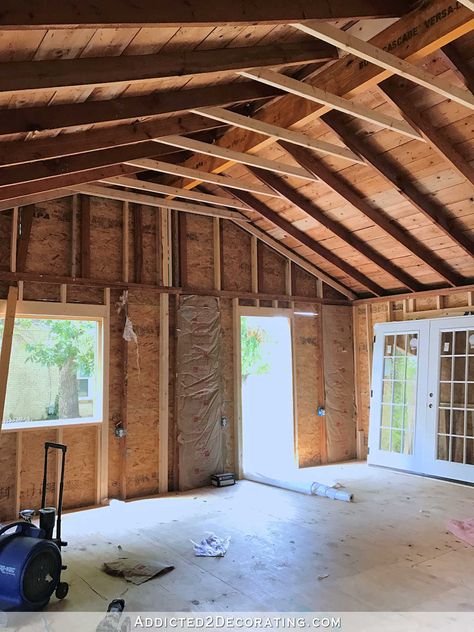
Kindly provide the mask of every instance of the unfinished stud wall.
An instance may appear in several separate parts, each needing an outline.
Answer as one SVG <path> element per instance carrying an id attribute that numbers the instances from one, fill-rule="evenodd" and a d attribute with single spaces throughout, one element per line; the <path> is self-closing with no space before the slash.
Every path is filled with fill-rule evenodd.
<path id="1" fill-rule="evenodd" d="M 424 292 L 397 298 L 393 300 L 375 299 L 364 301 L 357 301 L 353 307 L 354 351 L 355 375 L 355 387 L 357 418 L 357 429 L 360 434 L 360 441 L 359 458 L 365 458 L 367 453 L 367 442 L 369 426 L 372 355 L 374 324 L 395 321 L 407 321 L 416 319 L 444 317 L 462 315 L 469 312 L 474 313 L 474 292 L 470 289 L 455 288 L 437 292 Z"/>
<path id="2" fill-rule="evenodd" d="M 68 303 L 104 304 L 104 289 L 110 287 L 109 415 L 107 451 L 101 448 L 99 427 L 95 425 L 2 432 L 0 439 L 0 520 L 13 518 L 19 507 L 39 505 L 44 441 L 64 441 L 68 446 L 65 492 L 65 508 L 75 508 L 96 505 L 101 499 L 99 476 L 102 454 L 106 453 L 106 487 L 109 498 L 136 498 L 159 493 L 160 334 L 160 294 L 161 266 L 159 210 L 130 204 L 126 214 L 122 202 L 95 198 L 70 198 L 37 204 L 35 208 L 25 266 L 12 277 L 10 245 L 13 212 L 0 212 L 0 237 L 5 247 L 0 248 L 0 298 L 6 298 L 8 284 L 22 278 L 23 299 L 58 302 L 66 290 Z M 215 237 L 216 225 L 213 218 L 181 214 L 174 220 L 174 272 L 169 295 L 169 400 L 168 467 L 169 489 L 176 489 L 178 484 L 175 377 L 176 373 L 176 318 L 181 292 L 218 295 L 221 315 L 222 343 L 222 415 L 230 419 L 224 434 L 226 470 L 235 469 L 234 333 L 232 300 L 241 296 L 241 304 L 283 307 L 292 305 L 287 292 L 288 274 L 287 259 L 259 241 L 257 255 L 257 276 L 251 265 L 251 235 L 227 220 L 219 220 L 220 256 L 216 261 Z M 300 467 L 327 462 L 325 417 L 317 417 L 317 407 L 325 405 L 325 392 L 330 386 L 324 379 L 322 344 L 322 312 L 317 293 L 334 302 L 345 302 L 344 297 L 293 264 L 291 268 L 292 296 L 300 298 L 294 305 L 295 311 L 310 311 L 318 315 L 295 316 L 293 336 L 295 348 L 297 433 Z M 124 314 L 115 308 L 128 280 L 128 312 L 138 338 L 138 346 L 123 340 Z M 57 466 L 53 463 L 49 495 L 52 503 L 57 492 L 56 480 Z M 126 430 L 126 438 L 118 439 L 113 432 L 118 425 Z M 260 293 L 253 299 L 251 294 L 255 275 Z M 350 315 L 351 309 L 347 303 L 342 309 Z M 128 244 L 122 237 L 128 232 Z"/>

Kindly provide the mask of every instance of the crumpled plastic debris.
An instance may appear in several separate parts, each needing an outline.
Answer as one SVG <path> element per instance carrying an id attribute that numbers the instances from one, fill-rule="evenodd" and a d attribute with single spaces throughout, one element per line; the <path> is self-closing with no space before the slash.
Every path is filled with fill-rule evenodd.
<path id="1" fill-rule="evenodd" d="M 208 532 L 207 536 L 202 539 L 200 543 L 197 543 L 192 540 L 191 541 L 194 546 L 194 551 L 196 556 L 211 557 L 221 557 L 225 556 L 229 546 L 231 538 L 230 536 L 223 538 L 218 537 L 217 535 L 211 532 Z"/>

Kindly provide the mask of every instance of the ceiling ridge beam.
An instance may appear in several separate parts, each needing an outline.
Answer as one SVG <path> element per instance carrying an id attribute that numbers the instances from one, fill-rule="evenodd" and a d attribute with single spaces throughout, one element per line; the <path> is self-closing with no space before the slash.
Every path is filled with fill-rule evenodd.
<path id="1" fill-rule="evenodd" d="M 260 121 L 251 117 L 242 115 L 220 107 L 210 107 L 191 110 L 192 113 L 226 124 L 236 126 L 272 137 L 276 140 L 283 140 L 327 155 L 331 155 L 342 159 L 357 163 L 364 164 L 364 160 L 359 157 L 358 155 L 344 147 L 315 139 L 308 135 L 297 131 L 290 130 Z"/>
<path id="2" fill-rule="evenodd" d="M 78 4 L 73 0 L 62 0 L 52 10 L 51 3 L 46 0 L 2 0 L 2 10 L 0 16 L 1 29 L 71 28 L 162 27 L 203 26 L 274 24 L 285 24 L 310 19 L 331 20 L 343 18 L 361 19 L 365 18 L 398 17 L 409 10 L 411 4 L 406 0 L 401 0 L 395 4 L 390 0 L 333 0 L 329 2 L 315 2 L 311 0 L 299 0 L 295 3 L 284 0 L 261 0 L 257 2 L 246 0 L 235 0 L 231 2 L 211 2 L 204 0 L 161 2 L 154 0 L 136 0 L 132 3 L 124 1 L 95 3 L 90 1 Z"/>
<path id="3" fill-rule="evenodd" d="M 189 179 L 199 178 L 200 182 L 206 182 L 233 189 L 237 189 L 271 197 L 279 197 L 277 194 L 267 187 L 262 186 L 226 176 L 222 176 L 185 167 L 179 164 L 175 164 L 149 159 L 137 159 L 135 160 L 125 161 L 125 164 L 146 170 L 150 170 Z"/>
<path id="4" fill-rule="evenodd" d="M 442 206 L 427 194 L 421 191 L 405 174 L 402 166 L 397 164 L 393 159 L 381 154 L 377 155 L 375 149 L 359 136 L 354 134 L 350 134 L 345 126 L 343 118 L 339 114 L 332 112 L 325 115 L 322 120 L 349 146 L 355 151 L 358 151 L 386 182 L 394 186 L 397 191 L 420 212 L 427 217 L 448 237 L 472 256 L 474 244 L 452 218 L 447 215 Z"/>
<path id="5" fill-rule="evenodd" d="M 260 156 L 238 152 L 212 144 L 185 137 L 174 135 L 157 138 L 155 142 L 207 155 L 216 156 L 231 161 L 294 177 L 300 178 L 306 180 L 313 180 L 316 178 L 303 168 L 260 157 Z"/>
<path id="6" fill-rule="evenodd" d="M 82 103 L 74 103 L 0 110 L 0 135 L 5 135 L 66 128 L 107 122 L 133 120 L 152 116 L 156 117 L 187 111 L 194 108 L 215 105 L 226 105 L 272 97 L 281 93 L 278 89 L 258 85 L 254 82 L 246 82 L 176 90 L 143 96 L 125 97 L 102 101 L 86 101 Z"/>
<path id="7" fill-rule="evenodd" d="M 0 93 L 20 93 L 24 91 L 81 86 L 95 87 L 120 82 L 130 83 L 165 78 L 190 76 L 214 73 L 232 72 L 256 66 L 288 66 L 337 59 L 338 55 L 335 46 L 313 42 L 288 43 L 219 49 L 180 51 L 169 53 L 64 59 L 4 62 L 0 63 Z"/>
<path id="8" fill-rule="evenodd" d="M 240 75 L 257 81 L 300 97 L 337 110 L 365 121 L 396 132 L 415 140 L 423 140 L 421 134 L 407 122 L 370 109 L 352 100 L 344 98 L 313 85 L 292 78 L 272 70 L 256 68 L 239 72 Z"/>
<path id="9" fill-rule="evenodd" d="M 395 265 L 352 232 L 336 221 L 327 216 L 316 204 L 292 187 L 284 180 L 273 174 L 268 174 L 252 168 L 252 172 L 266 184 L 275 190 L 292 205 L 299 209 L 306 215 L 310 216 L 327 229 L 382 270 L 397 280 L 410 290 L 418 291 L 424 287 L 418 281 Z"/>
<path id="10" fill-rule="evenodd" d="M 91 184 L 85 184 L 70 187 L 75 191 L 82 194 L 92 196 L 123 201 L 155 207 L 175 210 L 194 214 L 238 220 L 240 222 L 250 221 L 245 216 L 238 212 L 225 209 L 167 199 L 156 196 L 142 194 Z"/>
<path id="11" fill-rule="evenodd" d="M 450 284 L 454 286 L 462 283 L 463 277 L 455 271 L 421 242 L 402 229 L 397 222 L 385 215 L 382 209 L 375 208 L 349 183 L 337 173 L 328 168 L 323 162 L 307 150 L 281 142 L 280 145 L 302 166 L 313 173 L 333 191 L 337 193 L 340 197 L 366 216 L 391 237 L 401 244 Z"/>
<path id="12" fill-rule="evenodd" d="M 381 91 L 391 103 L 397 107 L 403 116 L 419 129 L 425 140 L 432 148 L 460 174 L 472 184 L 474 184 L 474 169 L 464 157 L 453 147 L 453 143 L 447 138 L 442 130 L 436 129 L 430 121 L 426 113 L 421 113 L 417 109 L 403 93 L 403 80 L 396 78 L 392 78 L 383 82 L 380 86 Z"/>
<path id="13" fill-rule="evenodd" d="M 381 296 L 385 293 L 384 289 L 368 277 L 323 246 L 303 231 L 297 228 L 291 223 L 282 217 L 272 209 L 249 193 L 240 191 L 234 193 L 235 196 L 250 207 L 257 213 L 295 239 L 308 248 L 315 254 L 321 257 L 347 275 L 358 282 L 365 287 L 373 294 L 377 296 Z"/>
<path id="14" fill-rule="evenodd" d="M 351 53 L 386 70 L 391 74 L 396 74 L 416 84 L 433 91 L 470 109 L 474 109 L 474 95 L 467 90 L 458 87 L 384 50 L 339 29 L 330 24 L 320 23 L 293 24 L 297 29 L 335 46 L 346 52 Z"/>

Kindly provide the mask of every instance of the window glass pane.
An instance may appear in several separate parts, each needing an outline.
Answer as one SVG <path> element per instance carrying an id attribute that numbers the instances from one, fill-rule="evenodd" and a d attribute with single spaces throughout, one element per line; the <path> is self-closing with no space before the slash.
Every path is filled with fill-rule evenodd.
<path id="1" fill-rule="evenodd" d="M 453 407 L 464 407 L 465 399 L 465 384 L 457 383 L 453 383 Z"/>
<path id="2" fill-rule="evenodd" d="M 449 434 L 450 432 L 450 410 L 441 408 L 440 407 L 438 417 L 438 433 Z"/>
<path id="3" fill-rule="evenodd" d="M 390 381 L 384 381 L 383 384 L 382 397 L 382 401 L 385 403 L 391 403 L 392 401 L 392 384 L 394 384 Z"/>
<path id="4" fill-rule="evenodd" d="M 407 354 L 410 355 L 417 355 L 418 347 L 418 335 L 416 334 L 409 334 L 408 337 L 408 343 Z"/>
<path id="5" fill-rule="evenodd" d="M 390 447 L 390 429 L 388 428 L 381 428 L 380 443 L 380 449 L 382 450 L 389 451 Z"/>
<path id="6" fill-rule="evenodd" d="M 405 429 L 410 432 L 413 433 L 415 429 L 415 408 L 412 406 L 408 406 L 405 410 L 405 414 L 404 425 Z"/>
<path id="7" fill-rule="evenodd" d="M 450 381 L 452 378 L 452 357 L 441 357 L 440 364 L 440 381 Z"/>
<path id="8" fill-rule="evenodd" d="M 464 436 L 464 410 L 452 410 L 452 434 Z"/>
<path id="9" fill-rule="evenodd" d="M 99 414 L 97 396 L 82 401 L 82 397 L 97 393 L 98 368 L 99 364 L 98 351 L 98 325 L 97 321 L 33 318 L 16 318 L 15 323 L 4 417 L 5 424 L 30 422 L 49 421 L 56 423 L 61 420 L 73 419 L 92 420 Z M 91 376 L 90 380 L 77 377 L 80 375 Z M 3 329 L 3 321 L 0 321 L 0 329 Z"/>
<path id="10" fill-rule="evenodd" d="M 383 377 L 386 379 L 393 379 L 393 359 L 389 358 L 385 358 L 384 361 Z"/>
<path id="11" fill-rule="evenodd" d="M 402 355 L 402 356 L 406 355 L 407 343 L 407 335 L 405 334 L 399 334 L 396 336 L 395 351 L 395 355 Z"/>
<path id="12" fill-rule="evenodd" d="M 441 383 L 440 386 L 439 403 L 441 406 L 445 406 L 449 407 L 451 404 L 451 390 L 452 386 L 450 382 L 446 383 Z"/>
<path id="13" fill-rule="evenodd" d="M 401 381 L 397 381 L 393 383 L 393 402 L 396 404 L 403 404 L 404 400 L 405 382 Z"/>
<path id="14" fill-rule="evenodd" d="M 394 336 L 392 335 L 388 335 L 390 336 L 385 336 L 384 352 L 384 356 L 390 356 L 394 354 Z"/>
<path id="15" fill-rule="evenodd" d="M 396 357 L 394 360 L 394 379 L 397 380 L 404 380 L 405 378 L 406 362 L 406 358 L 404 357 Z"/>
<path id="16" fill-rule="evenodd" d="M 409 381 L 411 382 L 406 382 L 405 389 L 405 403 L 409 405 L 414 406 L 415 402 L 416 392 L 416 384 L 417 383 Z"/>
<path id="17" fill-rule="evenodd" d="M 417 366 L 417 358 L 408 356 L 406 359 L 407 366 L 406 369 L 406 378 L 409 380 L 416 380 Z"/>
<path id="18" fill-rule="evenodd" d="M 474 411 L 469 409 L 466 413 L 466 436 L 470 437 L 474 437 Z"/>
<path id="19" fill-rule="evenodd" d="M 470 381 L 474 382 L 474 356 L 469 356 L 468 361 L 467 379 Z"/>
<path id="20" fill-rule="evenodd" d="M 403 435 L 403 453 L 406 454 L 412 454 L 413 452 L 413 439 L 414 437 L 413 432 L 404 432 Z"/>
<path id="21" fill-rule="evenodd" d="M 386 427 L 390 426 L 391 422 L 391 406 L 383 405 L 382 408 L 382 421 L 381 425 Z"/>
<path id="22" fill-rule="evenodd" d="M 466 464 L 474 465 L 474 439 L 466 439 Z"/>
<path id="23" fill-rule="evenodd" d="M 452 440 L 451 447 L 451 462 L 463 463 L 464 459 L 464 439 L 457 437 L 452 437 L 451 442 Z"/>
<path id="24" fill-rule="evenodd" d="M 441 348 L 440 350 L 442 355 L 453 355 L 453 332 L 441 332 Z"/>
<path id="25" fill-rule="evenodd" d="M 466 354 L 466 331 L 456 331 L 455 334 L 454 353 L 464 355 Z"/>
<path id="26" fill-rule="evenodd" d="M 401 406 L 393 406 L 392 419 L 392 427 L 395 428 L 402 428 L 403 426 L 403 418 L 404 408 Z"/>
<path id="27" fill-rule="evenodd" d="M 437 459 L 447 461 L 449 460 L 449 443 L 450 437 L 446 436 L 438 435 L 438 442 Z"/>
<path id="28" fill-rule="evenodd" d="M 402 432 L 399 430 L 392 430 L 392 442 L 391 451 L 394 452 L 401 452 L 402 450 Z"/>
<path id="29" fill-rule="evenodd" d="M 466 361 L 466 357 L 454 357 L 454 368 L 453 377 L 454 381 L 465 381 Z"/>
<path id="30" fill-rule="evenodd" d="M 469 355 L 474 355 L 474 330 L 469 330 L 468 333 L 468 347 L 467 351 Z"/>

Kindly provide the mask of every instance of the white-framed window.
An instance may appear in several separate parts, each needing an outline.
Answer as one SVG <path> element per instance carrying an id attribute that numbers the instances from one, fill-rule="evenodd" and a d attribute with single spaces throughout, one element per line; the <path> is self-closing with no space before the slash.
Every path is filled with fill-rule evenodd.
<path id="1" fill-rule="evenodd" d="M 3 422 L 3 430 L 12 430 L 102 422 L 104 418 L 104 331 L 107 314 L 106 306 L 58 303 L 43 303 L 32 301 L 19 301 L 17 305 Z M 4 323 L 5 301 L 0 301 L 0 341 Z"/>

